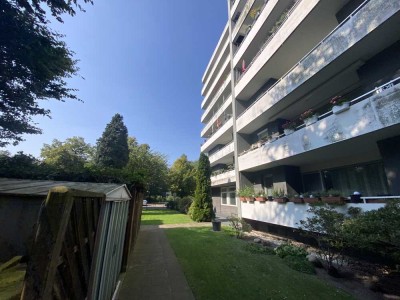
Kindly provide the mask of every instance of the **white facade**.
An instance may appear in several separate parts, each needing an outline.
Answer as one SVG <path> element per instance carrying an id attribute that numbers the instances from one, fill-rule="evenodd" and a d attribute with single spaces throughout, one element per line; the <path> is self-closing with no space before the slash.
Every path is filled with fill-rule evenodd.
<path id="1" fill-rule="evenodd" d="M 257 191 L 268 193 L 280 189 L 289 195 L 315 191 L 340 190 L 345 198 L 355 191 L 360 191 L 363 196 L 400 196 L 400 56 L 400 2 L 383 0 L 228 0 L 228 13 L 229 19 L 202 79 L 203 113 L 201 120 L 205 125 L 200 135 L 205 139 L 200 151 L 208 153 L 212 169 L 213 202 L 221 215 L 236 213 L 248 219 L 295 228 L 295 223 L 306 214 L 307 204 L 303 205 L 236 201 L 236 211 L 221 198 L 221 190 L 251 186 Z M 340 113 L 333 113 L 330 99 L 341 95 L 350 105 Z M 310 108 L 318 115 L 316 122 L 307 126 L 297 118 Z M 283 133 L 287 121 L 298 121 L 295 130 L 290 136 Z M 364 209 L 377 208 L 378 204 L 367 203 L 360 205 Z"/>

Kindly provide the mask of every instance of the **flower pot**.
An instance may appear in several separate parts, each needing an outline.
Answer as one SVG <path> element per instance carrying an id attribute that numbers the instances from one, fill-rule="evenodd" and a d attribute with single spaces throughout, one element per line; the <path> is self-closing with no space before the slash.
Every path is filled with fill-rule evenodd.
<path id="1" fill-rule="evenodd" d="M 339 114 L 349 109 L 350 107 L 350 103 L 348 102 L 343 102 L 342 104 L 338 105 L 334 105 L 332 108 L 333 115 L 334 114 Z"/>
<path id="2" fill-rule="evenodd" d="M 262 202 L 266 202 L 267 198 L 266 200 L 266 197 L 256 197 L 256 201 Z"/>
<path id="3" fill-rule="evenodd" d="M 326 197 L 321 197 L 322 202 L 329 204 L 344 204 L 345 202 L 345 198 L 340 196 L 330 196 Z"/>
<path id="4" fill-rule="evenodd" d="M 294 133 L 294 129 L 288 128 L 290 129 L 284 129 L 284 133 L 286 136 L 291 134 Z"/>
<path id="5" fill-rule="evenodd" d="M 254 202 L 255 198 L 253 197 L 246 197 L 246 201 L 253 202 Z"/>
<path id="6" fill-rule="evenodd" d="M 297 197 L 293 198 L 291 198 L 290 201 L 297 204 L 302 204 L 304 203 L 303 198 Z"/>
<path id="7" fill-rule="evenodd" d="M 240 201 L 246 202 L 247 201 L 246 197 L 240 197 Z"/>
<path id="8" fill-rule="evenodd" d="M 304 119 L 304 120 L 303 123 L 304 121 L 305 126 L 308 126 L 318 121 L 318 116 L 316 115 L 314 115 L 306 119 Z"/>
<path id="9" fill-rule="evenodd" d="M 278 203 L 285 203 L 289 200 L 285 197 L 277 197 L 279 198 L 274 198 L 274 201 Z"/>
<path id="10" fill-rule="evenodd" d="M 314 204 L 312 203 L 317 203 L 319 202 L 319 198 L 314 197 L 312 198 L 308 198 L 304 197 L 303 199 L 305 203 Z"/>

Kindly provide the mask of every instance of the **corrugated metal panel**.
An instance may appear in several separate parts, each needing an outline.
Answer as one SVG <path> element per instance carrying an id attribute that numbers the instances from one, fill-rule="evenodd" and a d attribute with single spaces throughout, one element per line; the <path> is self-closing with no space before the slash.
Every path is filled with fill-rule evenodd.
<path id="1" fill-rule="evenodd" d="M 121 268 L 122 259 L 129 205 L 129 201 L 108 201 L 105 208 L 103 226 L 101 232 L 100 240 L 98 244 L 98 255 L 96 259 L 93 284 L 93 290 L 89 292 L 90 299 L 106 300 L 111 299 L 117 284 L 117 282 Z"/>

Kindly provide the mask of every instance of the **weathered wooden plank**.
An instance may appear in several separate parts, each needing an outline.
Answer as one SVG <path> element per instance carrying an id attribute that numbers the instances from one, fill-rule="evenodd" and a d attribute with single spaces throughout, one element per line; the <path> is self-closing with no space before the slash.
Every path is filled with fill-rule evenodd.
<path id="1" fill-rule="evenodd" d="M 87 235 L 89 250 L 89 256 L 88 258 L 91 262 L 92 260 L 94 244 L 94 231 L 95 225 L 94 227 L 93 212 L 93 208 L 94 202 L 97 200 L 94 198 L 86 198 L 85 201 L 85 213 L 86 217 L 85 219 L 86 221 Z"/>

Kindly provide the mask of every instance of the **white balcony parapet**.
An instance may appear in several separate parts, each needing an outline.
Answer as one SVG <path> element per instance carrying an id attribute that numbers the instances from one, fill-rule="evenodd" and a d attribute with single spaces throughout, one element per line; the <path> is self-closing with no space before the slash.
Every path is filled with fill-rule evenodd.
<path id="1" fill-rule="evenodd" d="M 217 92 L 208 106 L 206 110 L 208 109 L 216 103 L 216 102 L 230 82 L 231 78 L 230 73 L 226 78 L 224 82 L 222 83 L 220 88 Z M 207 102 L 208 98 L 206 97 L 205 97 L 202 102 L 201 107 L 204 108 L 204 107 L 208 101 Z"/>
<path id="2" fill-rule="evenodd" d="M 351 101 L 350 109 L 337 115 L 332 113 L 331 111 L 319 117 L 319 121 L 306 127 L 303 124 L 300 129 L 287 136 L 282 136 L 278 139 L 262 146 L 254 150 L 249 151 L 239 157 L 239 170 L 244 171 L 262 165 L 264 165 L 312 150 L 327 146 L 379 130 L 393 125 L 400 124 L 400 77 L 382 86 L 371 91 Z"/>
<path id="3" fill-rule="evenodd" d="M 224 173 L 219 174 L 211 177 L 211 186 L 216 186 L 225 184 L 230 183 L 236 182 L 235 171 L 236 170 L 232 170 Z"/>
<path id="4" fill-rule="evenodd" d="M 201 152 L 204 152 L 212 145 L 228 130 L 233 128 L 233 118 L 231 118 L 224 123 L 216 132 L 209 137 L 201 147 Z"/>
<path id="5" fill-rule="evenodd" d="M 205 127 L 203 129 L 201 133 L 201 136 L 204 137 L 207 131 L 210 130 L 214 123 L 218 120 L 220 120 L 222 125 L 222 121 L 230 118 L 232 116 L 231 112 L 230 114 L 226 114 L 225 111 L 231 106 L 232 102 L 232 98 L 231 97 L 227 98 L 231 101 L 225 101 L 223 104 L 209 121 Z"/>
<path id="6" fill-rule="evenodd" d="M 216 163 L 220 160 L 231 154 L 233 155 L 234 151 L 234 143 L 232 142 L 228 144 L 221 149 L 209 156 L 209 160 L 211 165 L 215 164 Z"/>
<path id="7" fill-rule="evenodd" d="M 280 25 L 276 27 L 276 28 L 272 34 L 268 36 L 260 48 L 260 49 L 253 58 L 244 71 L 239 74 L 236 78 L 235 82 L 238 83 L 240 80 L 246 73 L 264 50 L 273 38 L 293 12 L 301 1 L 302 0 L 297 0 L 297 1 L 293 3 L 292 7 L 287 11 L 285 16 L 282 21 L 281 19 L 280 21 Z M 240 47 L 234 50 L 236 51 L 235 54 L 236 54 Z M 242 45 L 244 41 L 243 39 L 242 43 Z"/>
<path id="8" fill-rule="evenodd" d="M 215 105 L 218 99 L 219 98 L 215 98 L 211 104 L 207 107 L 206 111 L 202 114 L 201 121 L 202 122 L 206 121 L 205 120 L 211 112 Z M 228 97 L 224 98 L 222 104 L 225 104 L 225 102 L 232 103 L 232 95 L 230 94 L 229 93 Z M 218 111 L 214 113 L 213 112 L 213 117 L 214 116 L 219 113 L 218 112 Z M 210 120 L 206 123 L 211 122 L 211 120 Z M 212 116 L 211 118 L 213 118 Z"/>
<path id="9" fill-rule="evenodd" d="M 237 128 L 239 132 L 253 120 L 261 115 L 271 107 L 325 67 L 378 27 L 400 9 L 400 1 L 373 0 L 366 0 L 318 44 L 295 65 L 272 86 L 264 93 L 238 117 Z"/>
<path id="10" fill-rule="evenodd" d="M 213 66 L 210 71 L 210 74 L 204 84 L 202 89 L 201 94 L 204 95 L 209 88 L 209 87 L 211 80 L 213 74 L 217 68 L 217 67 L 222 59 L 225 52 L 225 49 L 227 49 L 227 56 L 229 59 L 229 47 L 228 49 L 229 44 L 229 40 L 228 38 L 222 47 L 220 54 L 219 54 L 214 63 Z"/>

